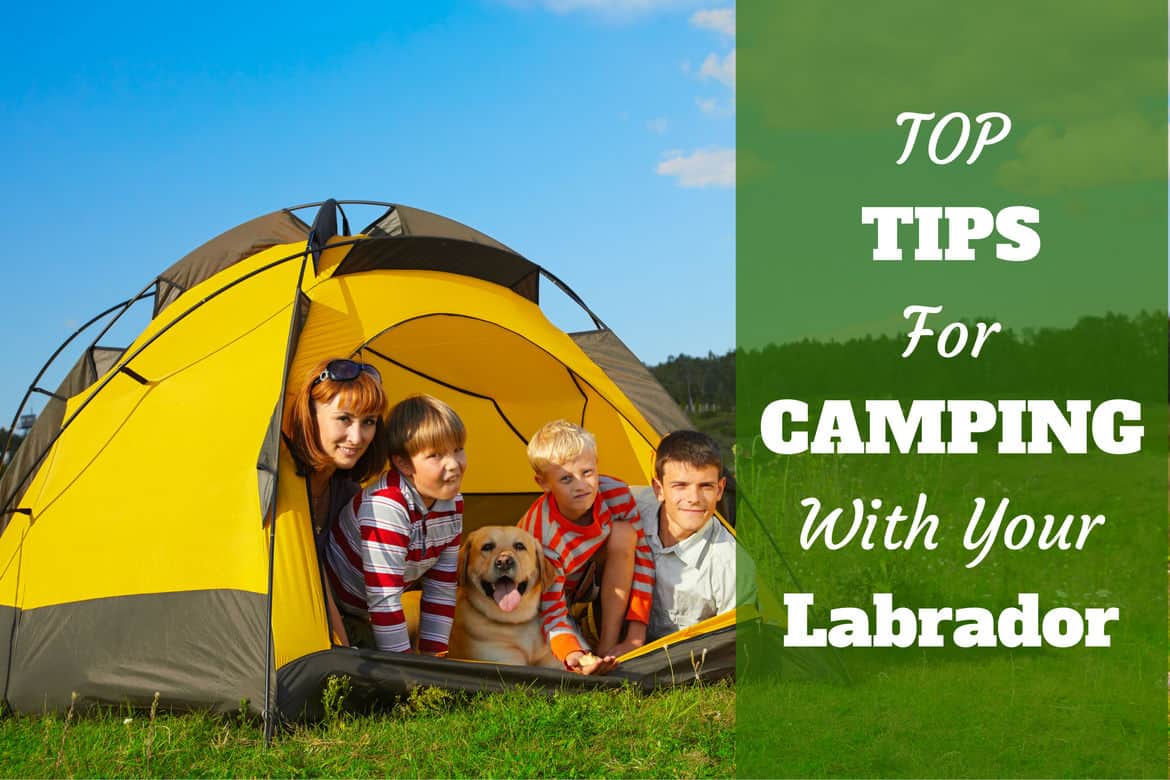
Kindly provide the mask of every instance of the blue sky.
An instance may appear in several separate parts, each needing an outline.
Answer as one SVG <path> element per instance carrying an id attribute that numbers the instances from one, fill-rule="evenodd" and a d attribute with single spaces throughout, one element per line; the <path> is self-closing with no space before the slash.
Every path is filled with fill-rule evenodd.
<path id="1" fill-rule="evenodd" d="M 4 308 L 6 377 L 0 385 L 0 425 L 6 425 L 43 360 L 80 322 L 144 287 L 158 272 L 201 243 L 247 219 L 282 207 L 334 197 L 393 201 L 435 211 L 485 231 L 550 270 L 575 289 L 645 362 L 657 363 L 674 354 L 722 353 L 734 346 L 734 197 L 735 14 L 729 3 L 676 0 L 467 0 L 456 3 L 285 3 L 280 6 L 247 3 L 58 5 L 20 4 L 6 12 L 6 46 L 0 52 L 0 144 L 6 155 L 0 204 L 8 220 Z M 552 303 L 553 320 L 571 329 L 584 323 Z M 53 387 L 72 358 L 45 382 Z M 128 341 L 131 332 L 104 341 Z"/>

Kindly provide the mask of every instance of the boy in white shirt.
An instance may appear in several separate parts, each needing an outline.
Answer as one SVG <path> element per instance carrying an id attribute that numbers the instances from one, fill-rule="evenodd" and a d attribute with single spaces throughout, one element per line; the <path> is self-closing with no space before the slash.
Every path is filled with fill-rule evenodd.
<path id="1" fill-rule="evenodd" d="M 638 503 L 643 529 L 654 557 L 656 576 L 647 640 L 651 641 L 729 610 L 740 604 L 753 603 L 756 597 L 754 572 L 740 570 L 738 578 L 741 583 L 737 600 L 736 540 L 715 515 L 715 509 L 725 487 L 718 445 L 708 436 L 697 431 L 677 431 L 666 436 L 657 448 L 653 494 L 643 490 Z"/>

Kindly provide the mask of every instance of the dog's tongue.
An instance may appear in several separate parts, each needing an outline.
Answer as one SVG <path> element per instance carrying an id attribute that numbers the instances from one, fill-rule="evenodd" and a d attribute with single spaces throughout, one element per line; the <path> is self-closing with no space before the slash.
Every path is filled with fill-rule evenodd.
<path id="1" fill-rule="evenodd" d="M 505 612 L 511 612 L 520 604 L 521 598 L 521 594 L 513 582 L 503 580 L 496 583 L 493 596 L 498 606 Z"/>

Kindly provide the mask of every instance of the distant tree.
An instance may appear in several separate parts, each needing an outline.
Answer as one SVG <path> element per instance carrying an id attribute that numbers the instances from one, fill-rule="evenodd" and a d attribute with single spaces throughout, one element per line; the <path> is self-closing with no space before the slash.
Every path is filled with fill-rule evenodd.
<path id="1" fill-rule="evenodd" d="M 13 438 L 7 449 L 8 453 L 7 457 L 11 457 L 12 453 L 16 451 L 23 439 L 22 435 L 16 434 Z M 0 452 L 3 452 L 5 444 L 8 440 L 9 433 L 8 429 L 0 427 Z M 7 458 L 0 462 L 0 475 L 2 475 L 7 465 Z"/>
<path id="2" fill-rule="evenodd" d="M 687 355 L 670 356 L 664 363 L 649 367 L 651 371 L 675 401 L 692 416 L 699 413 L 709 413 L 721 411 L 735 411 L 735 352 L 719 355 L 709 352 L 706 357 L 694 357 Z"/>

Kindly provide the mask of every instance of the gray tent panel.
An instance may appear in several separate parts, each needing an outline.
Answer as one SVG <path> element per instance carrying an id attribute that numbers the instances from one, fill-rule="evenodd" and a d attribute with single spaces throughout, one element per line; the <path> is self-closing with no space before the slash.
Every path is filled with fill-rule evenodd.
<path id="1" fill-rule="evenodd" d="M 660 435 L 676 430 L 693 428 L 691 421 L 648 369 L 611 330 L 597 330 L 569 334 L 578 345 L 621 389 Z"/>
<path id="2" fill-rule="evenodd" d="M 478 244 L 507 253 L 532 266 L 532 270 L 508 284 L 515 292 L 539 304 L 539 269 L 506 245 L 468 226 L 425 210 L 395 204 L 389 208 L 385 214 L 361 231 L 372 238 L 417 236 L 424 237 L 454 239 Z M 477 259 L 477 265 L 487 268 L 491 267 L 490 258 L 486 258 L 490 261 L 485 265 Z M 458 271 L 481 276 L 473 271 Z"/>
<path id="3" fill-rule="evenodd" d="M 157 292 L 154 305 L 154 317 L 187 290 L 218 272 L 260 251 L 276 245 L 308 240 L 309 227 L 289 211 L 281 210 L 254 219 L 225 232 L 189 253 L 157 277 Z"/>
<path id="4" fill-rule="evenodd" d="M 95 704 L 150 706 L 156 690 L 160 695 L 160 705 L 169 709 L 211 709 L 221 712 L 236 712 L 243 698 L 256 713 L 263 705 L 263 675 L 267 630 L 266 595 L 226 589 L 110 597 L 24 610 L 18 614 L 6 698 L 14 712 L 66 711 L 77 693 L 76 707 L 87 708 Z"/>
<path id="5" fill-rule="evenodd" d="M 285 397 L 282 395 L 275 405 L 257 461 L 258 484 L 261 512 L 261 516 L 266 524 L 275 503 L 277 487 L 277 480 L 282 421 L 284 417 Z M 301 292 L 297 298 L 298 303 L 291 326 L 291 344 L 299 341 L 300 335 L 309 313 L 310 299 Z M 294 350 L 289 350 L 286 357 L 285 374 L 291 369 Z"/>
<path id="6" fill-rule="evenodd" d="M 0 605 L 0 692 L 7 690 L 11 656 L 11 640 L 19 612 L 16 607 Z M 18 565 L 18 560 L 0 562 L 0 566 Z"/>
<path id="7" fill-rule="evenodd" d="M 518 254 L 514 250 L 486 235 L 464 224 L 424 210 L 395 204 L 385 214 L 366 228 L 363 233 L 372 237 L 427 236 L 441 238 L 450 238 L 482 244 L 514 254 Z"/>
<path id="8" fill-rule="evenodd" d="M 334 276 L 377 270 L 397 269 L 406 270 L 430 270 L 458 274 L 487 281 L 504 286 L 536 303 L 540 272 L 539 267 L 523 257 L 508 250 L 460 239 L 425 236 L 387 236 L 362 241 L 353 247 L 335 271 Z"/>

